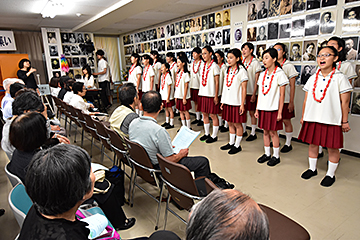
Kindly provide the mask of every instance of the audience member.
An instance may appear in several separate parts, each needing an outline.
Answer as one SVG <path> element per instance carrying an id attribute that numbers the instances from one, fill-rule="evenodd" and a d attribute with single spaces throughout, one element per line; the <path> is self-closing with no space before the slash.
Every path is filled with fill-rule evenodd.
<path id="1" fill-rule="evenodd" d="M 190 214 L 186 230 L 186 239 L 189 240 L 209 240 L 207 239 L 218 240 L 222 239 L 231 240 L 246 240 L 250 239 L 265 240 L 269 240 L 269 223 L 266 215 L 257 204 L 256 202 L 247 195 L 237 190 L 213 190 L 207 197 L 197 204 L 193 206 L 192 212 Z"/>
<path id="2" fill-rule="evenodd" d="M 49 83 L 50 87 L 51 95 L 55 97 L 58 97 L 59 93 L 61 89 L 60 82 L 60 78 L 53 77 L 53 79 L 52 77 Z"/>
<path id="3" fill-rule="evenodd" d="M 13 97 L 11 97 L 10 91 L 10 87 L 13 83 L 18 82 L 24 84 L 24 83 L 22 80 L 14 78 L 8 78 L 3 81 L 3 86 L 5 90 L 5 95 L 2 100 L 1 102 L 1 106 L 3 115 L 3 119 L 6 121 L 7 119 L 12 117 L 12 107 Z"/>
<path id="4" fill-rule="evenodd" d="M 76 81 L 72 79 L 69 79 L 66 83 L 66 89 L 67 91 L 64 96 L 63 101 L 68 104 L 72 101 L 71 100 L 74 95 L 73 90 L 73 85 Z"/>
<path id="5" fill-rule="evenodd" d="M 93 112 L 89 113 L 89 107 L 94 108 L 94 105 L 90 103 L 84 102 L 86 101 L 82 98 L 86 95 L 86 87 L 85 87 L 83 82 L 75 82 L 72 87 L 74 95 L 73 96 L 69 104 L 74 107 L 81 110 L 87 114 L 93 115 L 97 113 Z"/>
<path id="6" fill-rule="evenodd" d="M 67 91 L 66 86 L 68 80 L 69 80 L 71 79 L 67 76 L 61 76 L 59 81 L 61 89 L 59 92 L 58 96 L 57 97 L 62 100 L 64 99 L 64 95 L 65 95 Z"/>
<path id="7" fill-rule="evenodd" d="M 4 118 L 6 115 L 6 119 L 11 119 L 9 118 L 13 117 L 12 110 L 12 104 L 16 94 L 18 91 L 25 88 L 25 85 L 21 83 L 16 82 L 10 85 L 10 95 L 12 99 L 12 101 L 10 101 L 4 106 L 3 110 Z"/>

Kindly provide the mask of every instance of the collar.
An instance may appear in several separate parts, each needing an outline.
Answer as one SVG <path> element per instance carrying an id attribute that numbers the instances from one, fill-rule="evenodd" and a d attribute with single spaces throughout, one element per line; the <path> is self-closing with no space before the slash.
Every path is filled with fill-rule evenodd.
<path id="1" fill-rule="evenodd" d="M 141 116 L 140 119 L 143 120 L 153 121 L 153 122 L 157 123 L 157 120 L 151 117 L 145 116 Z"/>

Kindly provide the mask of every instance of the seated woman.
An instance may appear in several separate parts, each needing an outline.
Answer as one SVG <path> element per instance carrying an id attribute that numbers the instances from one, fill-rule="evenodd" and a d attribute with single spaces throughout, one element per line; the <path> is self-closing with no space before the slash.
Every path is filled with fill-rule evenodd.
<path id="1" fill-rule="evenodd" d="M 69 104 L 74 107 L 81 110 L 87 114 L 93 115 L 97 113 L 99 112 L 89 112 L 89 107 L 94 108 L 94 105 L 90 103 L 84 102 L 86 101 L 82 98 L 86 95 L 86 89 L 84 83 L 80 82 L 75 82 L 72 87 L 74 95 L 71 100 Z"/>
<path id="2" fill-rule="evenodd" d="M 88 239 L 89 231 L 87 224 L 78 220 L 75 215 L 77 210 L 81 204 L 92 196 L 94 187 L 95 177 L 91 170 L 91 159 L 85 150 L 73 145 L 63 145 L 61 144 L 47 150 L 43 150 L 37 153 L 29 165 L 26 177 L 26 191 L 34 204 L 29 211 L 24 222 L 18 240 L 25 239 L 29 240 L 38 239 L 78 239 L 76 240 Z"/>
<path id="3" fill-rule="evenodd" d="M 51 94 L 52 96 L 57 97 L 58 97 L 59 93 L 61 89 L 60 84 L 60 78 L 52 77 L 49 83 Z"/>
<path id="4" fill-rule="evenodd" d="M 82 68 L 83 75 L 80 80 L 77 81 L 82 82 L 83 82 L 86 88 L 93 88 L 94 86 L 94 79 L 92 74 L 91 69 L 89 65 L 87 65 Z"/>
<path id="5" fill-rule="evenodd" d="M 64 96 L 63 101 L 68 104 L 70 104 L 71 100 L 74 95 L 73 91 L 72 90 L 73 85 L 76 81 L 72 79 L 71 79 L 67 81 L 66 86 L 67 91 Z"/>

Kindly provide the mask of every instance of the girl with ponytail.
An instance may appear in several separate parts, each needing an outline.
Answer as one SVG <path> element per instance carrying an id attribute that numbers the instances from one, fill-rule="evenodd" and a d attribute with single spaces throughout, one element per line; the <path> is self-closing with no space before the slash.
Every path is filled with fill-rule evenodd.
<path id="1" fill-rule="evenodd" d="M 130 82 L 134 84 L 138 93 L 139 97 L 140 100 L 142 96 L 141 85 L 141 81 L 142 69 L 140 61 L 140 57 L 137 53 L 133 53 L 131 56 L 130 61 L 131 59 L 132 66 L 130 67 L 129 74 L 128 82 Z M 135 110 L 138 115 L 139 113 L 139 108 L 137 105 Z"/>

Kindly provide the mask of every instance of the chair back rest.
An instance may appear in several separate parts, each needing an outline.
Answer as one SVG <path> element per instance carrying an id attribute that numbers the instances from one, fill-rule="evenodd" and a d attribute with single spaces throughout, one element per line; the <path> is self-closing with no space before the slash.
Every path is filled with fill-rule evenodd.
<path id="1" fill-rule="evenodd" d="M 193 199 L 189 197 L 182 194 L 172 187 L 173 186 L 182 191 L 194 196 L 199 196 L 194 180 L 188 168 L 183 165 L 169 161 L 159 154 L 157 154 L 157 158 L 159 162 L 160 167 L 163 179 L 170 183 L 172 186 L 168 185 L 168 190 L 171 195 L 173 200 L 178 204 L 185 209 L 190 210 L 194 203 Z"/>
<path id="2" fill-rule="evenodd" d="M 78 122 L 77 112 L 76 114 L 75 109 L 72 105 L 68 105 L 68 109 L 72 117 L 72 119 L 75 119 L 75 121 L 74 121 L 76 124 L 77 125 L 80 127 L 81 127 L 80 122 Z"/>
<path id="3" fill-rule="evenodd" d="M 8 167 L 8 163 L 5 167 L 5 172 L 9 180 L 12 185 L 12 187 L 13 187 L 19 183 L 23 183 L 22 182 L 19 177 L 18 177 L 10 172 L 9 173 Z"/>
<path id="4" fill-rule="evenodd" d="M 93 137 L 94 138 L 98 140 L 100 140 L 98 134 L 97 136 L 96 128 L 94 124 L 93 119 L 90 115 L 83 112 L 82 113 L 85 119 L 87 128 L 88 128 L 90 132 Z"/>
<path id="5" fill-rule="evenodd" d="M 105 126 L 99 121 L 93 118 L 92 118 L 95 128 L 96 126 L 96 131 L 101 140 L 103 144 L 107 149 L 112 150 L 112 149 L 109 143 L 110 141 L 110 139 L 105 129 Z"/>
<path id="6" fill-rule="evenodd" d="M 139 144 L 131 141 L 126 138 L 125 137 L 125 141 L 128 147 L 129 151 L 130 158 L 135 162 L 138 164 L 133 164 L 135 167 L 138 176 L 139 176 L 147 182 L 151 184 L 156 186 L 155 174 L 153 174 L 148 170 L 143 168 L 143 167 L 154 170 L 154 168 L 148 155 L 145 149 Z M 140 165 L 142 166 L 137 166 Z"/>
<path id="7" fill-rule="evenodd" d="M 8 199 L 10 207 L 13 212 L 16 219 L 20 227 L 21 228 L 27 213 L 33 204 L 31 200 L 27 194 L 24 185 L 21 183 L 19 183 L 10 191 Z"/>
<path id="8" fill-rule="evenodd" d="M 82 127 L 86 132 L 90 132 L 90 131 L 87 126 L 86 123 L 86 121 L 81 110 L 74 107 L 73 108 L 74 112 L 76 113 L 77 119 L 80 124 Z"/>
<path id="9" fill-rule="evenodd" d="M 126 144 L 124 139 L 120 136 L 113 130 L 105 126 L 104 125 L 105 130 L 107 133 L 110 139 L 110 145 L 117 155 L 119 159 L 127 165 L 130 166 L 130 165 L 125 155 L 126 153 L 127 155 L 128 151 L 127 146 L 125 149 L 125 146 Z"/>

